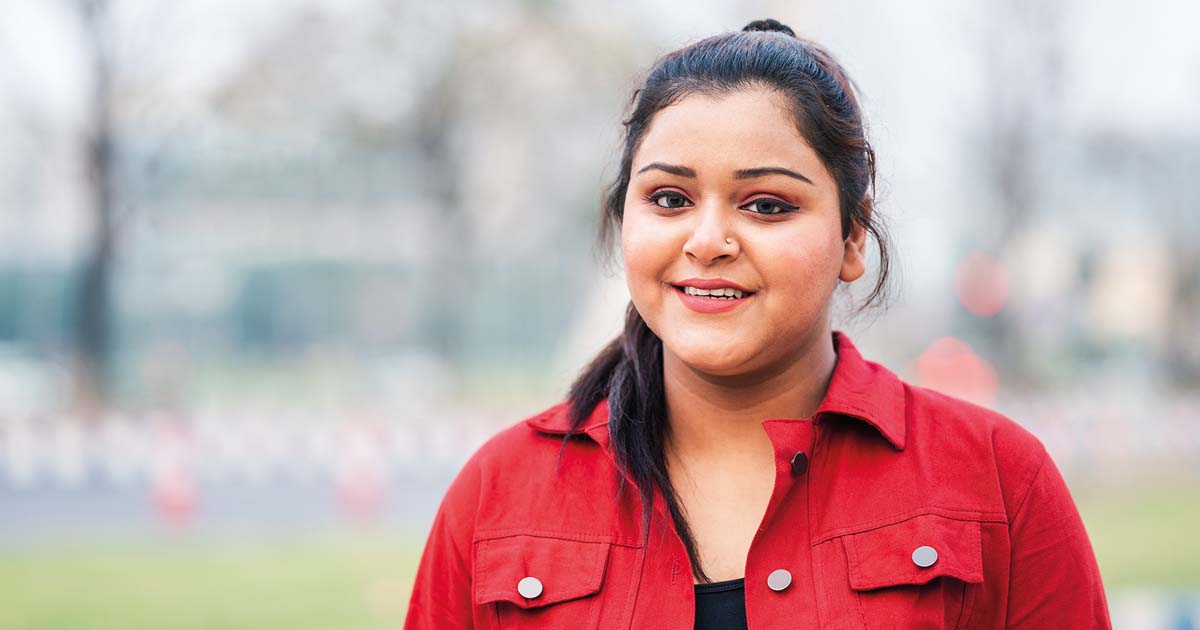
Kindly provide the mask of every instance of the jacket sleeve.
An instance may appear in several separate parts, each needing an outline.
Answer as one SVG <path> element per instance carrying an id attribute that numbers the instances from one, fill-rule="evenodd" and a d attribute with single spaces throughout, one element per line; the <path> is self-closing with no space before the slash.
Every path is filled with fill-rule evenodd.
<path id="1" fill-rule="evenodd" d="M 1010 522 L 1011 556 L 1007 627 L 1013 629 L 1071 628 L 1076 629 L 1110 629 L 1111 625 L 1106 599 L 1095 555 L 1076 506 L 1058 469 L 1048 454 L 1042 448 L 1041 463 Z"/>
<path id="2" fill-rule="evenodd" d="M 467 630 L 474 627 L 473 614 L 472 553 L 475 515 L 478 504 L 480 477 L 476 460 L 472 458 L 454 479 L 444 497 L 433 522 L 416 575 L 404 626 L 405 630 Z"/>

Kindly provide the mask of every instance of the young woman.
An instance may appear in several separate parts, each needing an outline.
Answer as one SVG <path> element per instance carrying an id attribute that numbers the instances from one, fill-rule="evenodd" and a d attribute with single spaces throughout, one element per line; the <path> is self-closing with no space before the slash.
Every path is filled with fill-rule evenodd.
<path id="1" fill-rule="evenodd" d="M 1059 472 L 1036 437 L 997 413 L 903 382 L 884 367 L 864 359 L 844 333 L 831 330 L 830 303 L 835 288 L 863 277 L 868 234 L 880 245 L 880 271 L 868 302 L 878 300 L 886 283 L 888 246 L 873 209 L 874 160 L 850 79 L 828 52 L 768 19 L 694 44 L 661 57 L 634 96 L 619 174 L 606 199 L 602 238 L 619 237 L 631 300 L 624 331 L 578 376 L 568 399 L 498 434 L 474 455 L 451 485 L 435 519 L 416 579 L 405 626 L 411 630 L 463 628 L 679 628 L 1109 628 L 1104 590 L 1088 537 Z"/>

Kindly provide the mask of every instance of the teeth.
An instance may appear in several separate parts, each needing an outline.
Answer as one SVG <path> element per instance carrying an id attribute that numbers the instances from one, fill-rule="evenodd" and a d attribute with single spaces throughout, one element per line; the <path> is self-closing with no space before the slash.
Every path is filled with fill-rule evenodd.
<path id="1" fill-rule="evenodd" d="M 715 297 L 720 298 L 725 298 L 740 299 L 744 295 L 742 291 L 730 288 L 724 288 L 709 290 L 701 289 L 689 286 L 683 286 L 684 292 L 690 295 Z"/>

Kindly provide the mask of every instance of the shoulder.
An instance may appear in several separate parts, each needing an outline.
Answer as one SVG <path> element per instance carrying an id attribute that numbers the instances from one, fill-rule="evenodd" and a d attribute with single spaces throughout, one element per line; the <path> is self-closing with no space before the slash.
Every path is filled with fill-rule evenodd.
<path id="1" fill-rule="evenodd" d="M 525 471 L 536 473 L 544 472 L 538 465 L 558 459 L 570 426 L 569 417 L 570 401 L 561 401 L 521 419 L 499 430 L 481 445 L 468 460 L 466 467 L 491 475 L 508 473 L 513 474 Z M 592 441 L 581 435 L 569 440 L 571 445 L 578 443 L 585 446 Z"/>
<path id="2" fill-rule="evenodd" d="M 978 481 L 993 480 L 998 483 L 1007 514 L 1012 516 L 1040 468 L 1049 457 L 1041 440 L 1015 420 L 998 411 L 923 387 L 903 382 L 906 404 L 906 421 L 910 446 L 937 459 L 977 473 Z"/>
<path id="3" fill-rule="evenodd" d="M 547 514 L 561 515 L 563 511 L 591 501 L 602 492 L 612 492 L 615 469 L 601 446 L 589 435 L 567 437 L 565 429 L 569 403 L 560 402 L 500 429 L 473 453 L 450 486 L 443 500 L 442 510 L 457 514 L 459 522 L 474 532 L 476 537 L 489 531 L 539 529 Z"/>
<path id="4" fill-rule="evenodd" d="M 960 439 L 967 438 L 993 449 L 1002 454 L 1018 456 L 1029 453 L 1040 454 L 1044 449 L 1039 439 L 1015 420 L 998 411 L 927 388 L 903 382 L 905 392 L 907 420 L 910 428 L 930 432 L 925 437 L 947 439 Z"/>
<path id="5" fill-rule="evenodd" d="M 462 467 L 454 484 L 469 483 L 477 489 L 489 479 L 499 475 L 516 474 L 529 466 L 531 459 L 544 458 L 547 454 L 556 453 L 563 443 L 560 435 L 557 440 L 553 434 L 538 430 L 537 426 L 551 418 L 563 415 L 566 410 L 566 402 L 560 402 L 531 415 L 520 419 L 498 430 L 472 453 Z"/>

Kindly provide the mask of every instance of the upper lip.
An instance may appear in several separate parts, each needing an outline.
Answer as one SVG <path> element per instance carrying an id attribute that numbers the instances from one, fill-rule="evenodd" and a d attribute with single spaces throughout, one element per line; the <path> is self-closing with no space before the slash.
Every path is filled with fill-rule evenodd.
<path id="1" fill-rule="evenodd" d="M 731 288 L 746 293 L 751 293 L 750 290 L 734 282 L 721 278 L 713 278 L 709 279 L 701 278 L 690 278 L 679 282 L 674 286 L 688 286 L 700 289 L 710 290 L 724 288 Z"/>

